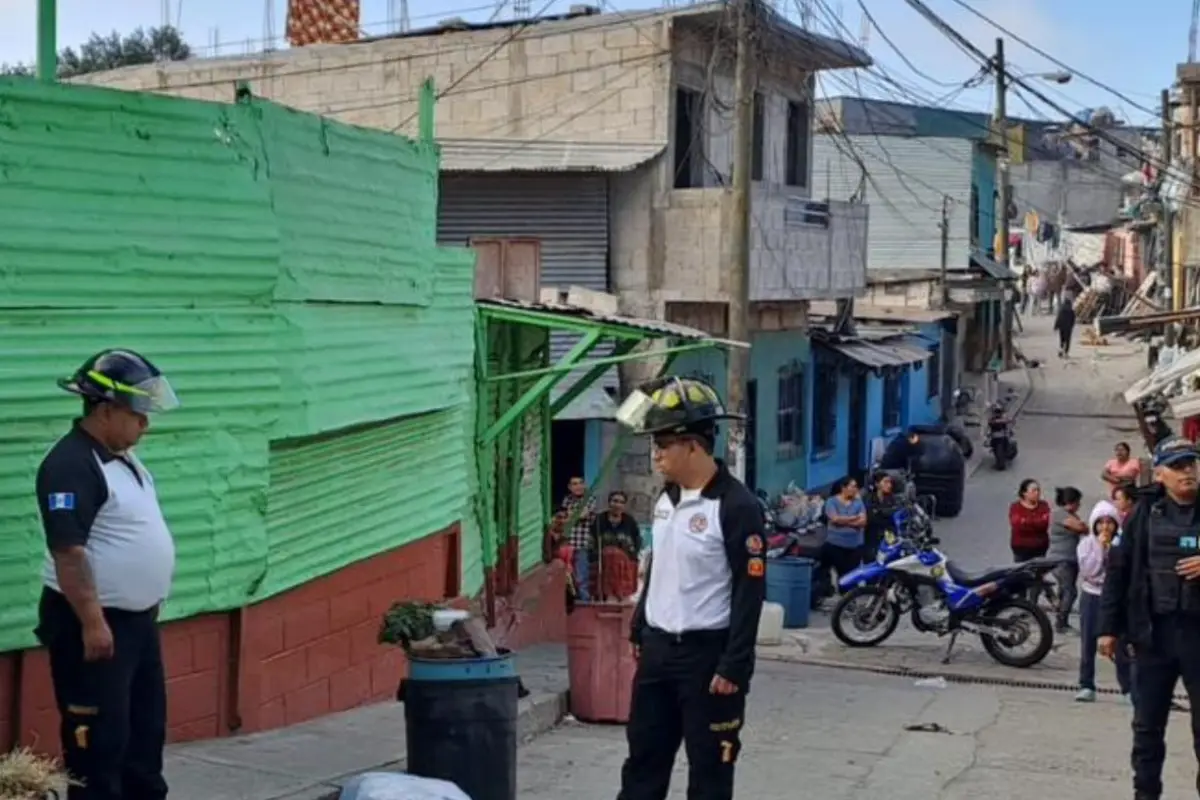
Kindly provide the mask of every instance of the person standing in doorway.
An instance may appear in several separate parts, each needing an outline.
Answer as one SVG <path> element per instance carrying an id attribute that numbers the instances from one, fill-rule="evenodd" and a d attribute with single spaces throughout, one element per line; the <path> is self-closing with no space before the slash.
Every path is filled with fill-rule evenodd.
<path id="1" fill-rule="evenodd" d="M 594 499 L 588 494 L 584 477 L 575 476 L 569 479 L 568 492 L 561 505 L 561 510 L 567 514 L 568 540 L 572 554 L 572 576 L 576 592 L 576 599 L 581 602 L 590 602 L 591 556 L 595 549 L 595 544 L 592 538 L 595 509 Z"/>
<path id="2" fill-rule="evenodd" d="M 1134 659 L 1133 676 L 1134 713 L 1132 754 L 1135 800 L 1157 800 L 1163 796 L 1162 770 L 1166 755 L 1165 734 L 1177 682 L 1182 681 L 1190 699 L 1194 745 L 1200 751 L 1200 527 L 1200 512 L 1197 505 L 1197 463 L 1200 453 L 1192 442 L 1174 435 L 1157 444 L 1152 461 L 1158 490 L 1142 497 L 1126 521 L 1117 544 L 1112 549 L 1102 595 L 1098 647 L 1100 655 L 1115 660 L 1119 646 L 1128 646 Z"/>
<path id="3" fill-rule="evenodd" d="M 865 530 L 868 522 L 866 506 L 860 495 L 858 484 L 852 477 L 845 477 L 835 483 L 825 504 L 826 528 L 826 539 L 821 548 L 821 560 L 825 569 L 832 567 L 839 579 L 855 569 L 861 564 Z"/>
<path id="4" fill-rule="evenodd" d="M 631 639 L 638 660 L 626 733 L 629 750 L 621 772 L 620 800 L 666 800 L 678 748 L 683 743 L 688 759 L 688 797 L 692 800 L 729 800 L 733 797 L 735 765 L 741 749 L 741 734 L 755 661 L 755 643 L 765 592 L 765 549 L 763 515 L 756 497 L 713 456 L 719 421 L 730 418 L 713 387 L 694 379 L 671 377 L 652 382 L 630 394 L 617 411 L 617 420 L 637 433 L 653 436 L 653 460 L 666 485 L 654 506 L 651 557 L 644 588 L 634 612 Z"/>
<path id="5" fill-rule="evenodd" d="M 36 493 L 47 545 L 36 637 L 47 648 L 55 697 L 61 719 L 61 745 L 65 770 L 80 783 L 67 789 L 67 800 L 163 800 L 168 794 L 162 766 L 167 723 L 165 677 L 157 620 L 159 608 L 169 593 L 175 565 L 175 545 L 158 503 L 154 479 L 132 450 L 148 428 L 150 415 L 179 405 L 167 379 L 147 359 L 129 350 L 106 350 L 87 360 L 72 377 L 59 382 L 59 387 L 82 398 L 83 414 L 45 456 L 36 475 Z"/>
<path id="6" fill-rule="evenodd" d="M 1141 472 L 1141 463 L 1136 459 L 1132 458 L 1130 446 L 1125 442 L 1118 442 L 1113 448 L 1113 457 L 1105 462 L 1101 476 L 1106 486 L 1108 496 L 1111 500 L 1120 484 L 1136 484 Z"/>
<path id="7" fill-rule="evenodd" d="M 1058 354 L 1060 358 L 1069 358 L 1071 342 L 1076 319 L 1073 303 L 1069 299 L 1064 297 L 1059 303 L 1053 329 L 1059 334 L 1059 347 Z"/>
<path id="8" fill-rule="evenodd" d="M 627 497 L 623 491 L 614 491 L 609 494 L 607 511 L 595 517 L 592 538 L 598 550 L 595 597 L 601 601 L 614 600 L 619 601 L 633 596 L 637 593 L 639 557 L 642 547 L 641 531 L 636 520 L 626 512 Z"/>
<path id="9" fill-rule="evenodd" d="M 1051 517 L 1050 540 L 1048 556 L 1059 561 L 1054 572 L 1058 588 L 1056 627 L 1057 633 L 1065 633 L 1070 630 L 1069 618 L 1078 594 L 1077 585 L 1079 570 L 1077 555 L 1080 538 L 1089 532 L 1088 525 L 1078 516 L 1083 494 L 1074 486 L 1055 489 L 1055 507 Z"/>

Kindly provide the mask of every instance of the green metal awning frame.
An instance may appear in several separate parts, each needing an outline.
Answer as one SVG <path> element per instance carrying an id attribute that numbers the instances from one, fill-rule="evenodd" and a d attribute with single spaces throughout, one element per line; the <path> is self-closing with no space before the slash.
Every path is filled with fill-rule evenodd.
<path id="1" fill-rule="evenodd" d="M 484 374 L 480 376 L 488 383 L 539 377 L 538 381 L 523 393 L 517 402 L 491 424 L 479 437 L 479 445 L 489 445 L 519 420 L 531 408 L 550 393 L 570 373 L 583 368 L 588 370 L 550 405 L 551 417 L 560 412 L 614 365 L 651 358 L 668 357 L 668 363 L 681 353 L 713 348 L 750 347 L 747 343 L 712 337 L 698 330 L 633 318 L 587 315 L 579 312 L 555 311 L 548 309 L 478 303 L 477 335 L 486 353 L 487 324 L 493 321 L 533 326 L 547 330 L 578 333 L 582 338 L 555 364 L 541 368 L 494 375 Z M 586 357 L 605 340 L 613 341 L 612 355 L 590 359 Z M 666 340 L 668 346 L 646 351 L 634 351 L 643 342 Z"/>
<path id="2" fill-rule="evenodd" d="M 474 502 L 482 540 L 487 617 L 494 620 L 495 598 L 505 578 L 494 569 L 502 550 L 509 548 L 516 521 L 519 487 L 512 480 L 520 446 L 518 430 L 526 414 L 548 400 L 553 389 L 570 375 L 582 372 L 570 387 L 549 403 L 543 424 L 542 443 L 550 442 L 551 420 L 615 365 L 647 359 L 664 359 L 660 372 L 666 372 L 676 357 L 687 352 L 710 349 L 749 348 L 748 344 L 713 337 L 702 331 L 665 322 L 594 313 L 579 307 L 521 303 L 507 300 L 476 301 L 476 419 L 474 448 L 479 480 Z M 551 366 L 494 373 L 488 368 L 493 350 L 489 336 L 500 329 L 494 323 L 578 334 L 580 339 Z M 631 434 L 623 428 L 588 492 L 594 494 L 597 486 L 615 465 Z M 551 486 L 549 470 L 542 469 L 543 528 L 549 523 Z M 611 355 L 587 358 L 599 345 L 611 343 Z M 490 412 L 498 398 L 505 410 L 492 420 Z M 639 349 L 640 344 L 658 341 L 662 346 Z M 536 379 L 520 392 L 517 388 L 531 379 Z M 503 350 L 504 336 L 496 340 Z M 496 484 L 505 481 L 503 489 Z"/>

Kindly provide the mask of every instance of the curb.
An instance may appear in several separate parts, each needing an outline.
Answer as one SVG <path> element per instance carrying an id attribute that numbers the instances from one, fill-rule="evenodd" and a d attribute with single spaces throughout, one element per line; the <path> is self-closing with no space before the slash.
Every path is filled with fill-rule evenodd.
<path id="1" fill-rule="evenodd" d="M 517 723 L 518 743 L 522 744 L 556 727 L 568 714 L 568 691 L 534 693 L 520 702 Z M 406 765 L 406 758 L 396 760 L 337 776 L 297 791 L 275 796 L 268 800 L 338 800 L 343 782 L 365 771 L 403 771 Z"/>
<path id="2" fill-rule="evenodd" d="M 1022 364 L 1021 368 L 1025 375 L 1025 380 L 1026 386 L 1024 391 L 1018 402 L 1013 408 L 1012 417 L 1014 422 L 1018 419 L 1034 393 L 1033 380 L 1033 372 L 1027 364 Z M 985 458 L 981 455 L 974 465 L 968 469 L 967 476 L 968 479 L 972 479 L 982 467 L 984 463 Z M 979 446 L 981 451 L 984 449 L 982 441 Z"/>
<path id="3" fill-rule="evenodd" d="M 758 660 L 797 664 L 814 667 L 892 676 L 918 680 L 929 680 L 940 679 L 948 683 L 981 686 L 991 686 L 1045 691 L 1078 692 L 1079 686 L 1076 681 L 1028 679 L 1017 677 L 1003 677 L 972 672 L 947 672 L 930 669 L 865 664 L 798 655 L 765 653 L 760 651 L 757 655 Z M 1119 696 L 1120 690 L 1107 687 L 1096 689 L 1097 694 Z M 1188 700 L 1186 693 L 1175 693 L 1174 699 L 1180 701 Z"/>

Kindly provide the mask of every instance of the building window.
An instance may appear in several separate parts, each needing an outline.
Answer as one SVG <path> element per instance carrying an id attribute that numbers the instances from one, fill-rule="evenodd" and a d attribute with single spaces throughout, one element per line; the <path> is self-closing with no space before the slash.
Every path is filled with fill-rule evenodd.
<path id="1" fill-rule="evenodd" d="M 764 177 L 765 122 L 765 109 L 763 95 L 755 92 L 753 103 L 753 130 L 752 153 L 752 181 L 762 181 Z"/>
<path id="2" fill-rule="evenodd" d="M 900 282 L 884 283 L 884 294 L 887 296 L 907 296 L 907 284 Z"/>
<path id="3" fill-rule="evenodd" d="M 941 369 L 940 348 L 936 348 L 931 351 L 931 356 L 926 363 L 925 368 L 927 375 L 927 399 L 931 400 L 940 396 L 941 386 Z"/>
<path id="4" fill-rule="evenodd" d="M 883 426 L 885 430 L 892 430 L 902 427 L 902 410 L 903 390 L 902 379 L 903 373 L 898 371 L 892 371 L 885 376 L 883 384 Z"/>
<path id="5" fill-rule="evenodd" d="M 777 455 L 780 461 L 796 457 L 803 450 L 804 400 L 804 374 L 797 366 L 781 368 L 778 373 L 777 430 Z"/>
<path id="6" fill-rule="evenodd" d="M 679 189 L 702 187 L 705 166 L 703 112 L 704 108 L 703 95 L 697 91 L 680 87 L 676 89 L 675 102 L 674 159 L 674 188 Z"/>
<path id="7" fill-rule="evenodd" d="M 827 451 L 835 449 L 837 423 L 838 375 L 835 365 L 827 364 L 818 364 L 814 374 L 813 397 L 812 434 L 811 439 L 814 453 Z"/>
<path id="8" fill-rule="evenodd" d="M 808 183 L 810 128 L 809 104 L 802 102 L 789 102 L 787 112 L 786 161 L 785 183 L 789 186 L 805 187 Z"/>
<path id="9" fill-rule="evenodd" d="M 970 191 L 969 208 L 969 242 L 972 247 L 978 247 L 980 236 L 979 226 L 980 210 L 980 200 L 978 187 L 973 184 Z"/>

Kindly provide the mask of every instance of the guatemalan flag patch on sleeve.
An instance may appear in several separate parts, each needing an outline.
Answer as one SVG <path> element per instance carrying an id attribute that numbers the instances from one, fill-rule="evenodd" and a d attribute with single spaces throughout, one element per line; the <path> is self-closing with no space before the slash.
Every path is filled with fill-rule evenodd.
<path id="1" fill-rule="evenodd" d="M 53 493 L 48 496 L 48 509 L 51 511 L 70 511 L 75 509 L 75 493 Z"/>

